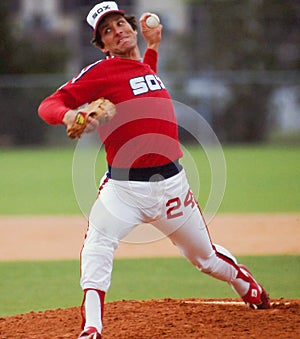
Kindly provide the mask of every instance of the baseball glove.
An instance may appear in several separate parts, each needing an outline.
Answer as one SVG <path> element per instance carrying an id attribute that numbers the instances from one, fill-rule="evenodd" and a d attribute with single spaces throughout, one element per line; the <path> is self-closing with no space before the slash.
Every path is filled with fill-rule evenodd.
<path id="1" fill-rule="evenodd" d="M 67 129 L 67 133 L 70 139 L 77 139 L 81 137 L 88 123 L 88 118 L 90 117 L 98 120 L 99 124 L 103 124 L 108 122 L 116 115 L 116 110 L 115 106 L 112 102 L 107 99 L 103 98 L 99 98 L 91 103 L 81 111 L 77 113 L 77 115 L 73 124 L 70 128 Z"/>

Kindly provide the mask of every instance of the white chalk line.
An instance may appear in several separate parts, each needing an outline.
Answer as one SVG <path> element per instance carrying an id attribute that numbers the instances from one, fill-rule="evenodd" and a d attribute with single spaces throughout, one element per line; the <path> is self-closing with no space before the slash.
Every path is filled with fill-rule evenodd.
<path id="1" fill-rule="evenodd" d="M 183 301 L 183 303 L 192 304 L 204 304 L 221 305 L 232 305 L 245 306 L 245 303 L 241 301 L 209 301 L 197 300 L 193 301 L 185 300 L 187 301 Z M 290 305 L 290 302 L 282 302 L 284 303 L 278 302 L 271 302 L 271 305 Z"/>

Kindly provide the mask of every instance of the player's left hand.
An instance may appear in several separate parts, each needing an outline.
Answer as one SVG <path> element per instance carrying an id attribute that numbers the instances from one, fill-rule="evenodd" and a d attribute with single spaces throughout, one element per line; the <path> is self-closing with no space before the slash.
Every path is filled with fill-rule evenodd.
<path id="1" fill-rule="evenodd" d="M 103 98 L 100 98 L 88 104 L 84 109 L 79 111 L 71 110 L 66 113 L 64 117 L 63 121 L 66 126 L 68 136 L 72 139 L 77 139 L 81 137 L 84 132 L 88 133 L 94 131 L 100 125 L 104 124 L 108 122 L 114 117 L 116 113 L 116 109 L 114 104 L 108 100 Z"/>

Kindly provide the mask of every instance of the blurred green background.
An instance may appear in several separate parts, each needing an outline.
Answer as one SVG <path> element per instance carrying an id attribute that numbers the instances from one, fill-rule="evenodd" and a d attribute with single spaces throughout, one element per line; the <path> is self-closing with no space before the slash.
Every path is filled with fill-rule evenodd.
<path id="1" fill-rule="evenodd" d="M 120 0 L 118 4 L 128 12 L 139 18 L 142 13 L 150 10 L 158 14 L 164 27 L 163 39 L 160 45 L 159 74 L 175 100 L 192 108 L 208 122 L 222 143 L 251 143 L 276 141 L 285 142 L 300 142 L 300 118 L 299 114 L 300 90 L 300 40 L 300 1 L 288 0 L 237 1 L 203 0 L 151 0 Z M 0 125 L 0 147 L 32 145 L 68 144 L 63 129 L 49 127 L 38 118 L 37 109 L 41 100 L 78 73 L 84 67 L 104 57 L 101 51 L 90 44 L 92 30 L 84 19 L 97 0 L 50 0 L 46 2 L 35 0 L 0 0 L 0 25 L 1 35 L 0 58 L 0 99 L 2 110 Z M 179 121 L 181 138 L 188 141 L 192 140 L 191 129 L 199 126 L 179 108 L 176 112 Z M 139 34 L 140 46 L 143 54 L 145 47 L 143 39 Z"/>

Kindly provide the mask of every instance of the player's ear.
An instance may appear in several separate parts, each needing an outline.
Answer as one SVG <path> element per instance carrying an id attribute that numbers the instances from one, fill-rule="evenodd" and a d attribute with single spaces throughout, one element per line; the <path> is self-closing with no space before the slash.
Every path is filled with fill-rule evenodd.
<path id="1" fill-rule="evenodd" d="M 109 53 L 109 51 L 105 46 L 104 42 L 99 38 L 98 39 L 98 46 L 101 51 L 105 54 Z"/>
<path id="2" fill-rule="evenodd" d="M 99 47 L 101 51 L 105 54 L 109 53 L 109 50 L 107 48 L 103 47 Z"/>

